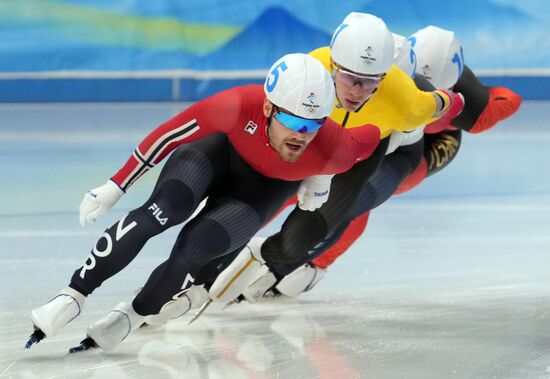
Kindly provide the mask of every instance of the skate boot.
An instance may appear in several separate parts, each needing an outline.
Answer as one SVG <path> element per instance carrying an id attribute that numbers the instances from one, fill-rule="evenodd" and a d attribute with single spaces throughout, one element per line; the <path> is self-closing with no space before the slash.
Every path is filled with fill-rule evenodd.
<path id="1" fill-rule="evenodd" d="M 188 291 L 180 295 L 177 299 L 166 302 L 158 314 L 150 315 L 145 318 L 145 323 L 154 326 L 161 326 L 170 320 L 178 318 L 184 315 L 191 310 L 198 308 L 208 300 L 209 298 L 207 290 L 202 286 L 191 286 Z"/>
<path id="2" fill-rule="evenodd" d="M 269 269 L 261 255 L 261 247 L 266 238 L 261 237 L 254 237 L 249 242 L 226 268 L 219 274 L 209 290 L 209 295 L 212 300 L 219 303 L 228 304 L 235 300 L 253 283 L 267 273 Z"/>
<path id="3" fill-rule="evenodd" d="M 31 318 L 35 331 L 31 336 L 25 347 L 29 348 L 35 343 L 37 343 L 45 337 L 50 337 L 57 333 L 60 329 L 77 317 L 82 311 L 86 297 L 79 292 L 69 287 L 64 289 L 56 296 L 46 304 L 31 311 Z"/>
<path id="4" fill-rule="evenodd" d="M 75 352 L 87 350 L 91 347 L 98 347 L 106 351 L 110 351 L 114 349 L 129 335 L 131 331 L 135 330 L 143 324 L 145 317 L 136 313 L 131 304 L 126 302 L 121 302 L 114 309 L 105 316 L 96 322 L 90 325 L 87 330 L 87 338 L 81 342 L 80 346 L 71 349 L 70 352 Z"/>

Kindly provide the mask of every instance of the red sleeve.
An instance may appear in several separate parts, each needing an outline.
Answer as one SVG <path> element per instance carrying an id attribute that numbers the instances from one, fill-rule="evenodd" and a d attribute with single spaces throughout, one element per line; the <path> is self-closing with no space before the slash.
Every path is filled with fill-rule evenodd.
<path id="1" fill-rule="evenodd" d="M 463 110 L 465 105 L 465 101 L 463 97 L 457 93 L 453 93 L 452 102 L 445 113 L 437 120 L 433 122 L 426 125 L 424 132 L 428 134 L 435 134 L 440 132 L 444 130 L 456 130 L 457 128 L 451 125 L 451 121 L 459 115 Z"/>
<path id="2" fill-rule="evenodd" d="M 346 129 L 353 142 L 357 145 L 358 152 L 357 157 L 357 161 L 366 159 L 372 155 L 378 146 L 380 142 L 380 129 L 376 126 L 369 124 L 359 127 Z"/>
<path id="3" fill-rule="evenodd" d="M 132 185 L 142 175 L 161 161 L 176 148 L 182 144 L 192 142 L 214 133 L 219 132 L 229 133 L 235 125 L 241 110 L 241 97 L 236 88 L 218 94 L 196 103 L 158 127 L 143 139 L 125 164 L 111 179 L 124 191 Z"/>

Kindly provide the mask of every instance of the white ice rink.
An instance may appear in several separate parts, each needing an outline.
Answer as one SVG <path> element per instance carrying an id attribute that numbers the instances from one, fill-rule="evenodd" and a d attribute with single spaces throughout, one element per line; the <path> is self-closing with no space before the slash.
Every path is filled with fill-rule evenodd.
<path id="1" fill-rule="evenodd" d="M 32 330 L 29 310 L 44 303 L 67 284 L 72 272 L 84 262 L 99 233 L 111 222 L 146 199 L 158 172 L 158 168 L 139 181 L 110 213 L 93 226 L 84 228 L 78 224 L 78 206 L 84 191 L 101 184 L 123 164 L 142 136 L 182 107 L 174 104 L 92 105 L 0 105 L 0 337 L 0 378 L 424 378 L 429 377 L 480 378 L 550 378 L 550 102 L 527 102 L 516 116 L 483 135 L 465 135 L 458 158 L 445 170 L 406 195 L 394 198 L 373 212 L 366 234 L 330 271 L 313 291 L 295 300 L 272 301 L 257 305 L 237 304 L 225 310 L 210 309 L 191 327 L 183 320 L 161 328 L 143 328 L 128 337 L 112 354 L 95 351 L 66 356 L 67 349 L 84 338 L 86 326 L 103 315 L 120 301 L 127 300 L 146 279 L 153 268 L 167 257 L 176 229 L 152 240 L 131 265 L 96 291 L 86 305 L 83 315 L 55 336 L 23 352 L 23 346 Z M 279 226 L 278 222 L 261 232 L 266 235 Z"/>

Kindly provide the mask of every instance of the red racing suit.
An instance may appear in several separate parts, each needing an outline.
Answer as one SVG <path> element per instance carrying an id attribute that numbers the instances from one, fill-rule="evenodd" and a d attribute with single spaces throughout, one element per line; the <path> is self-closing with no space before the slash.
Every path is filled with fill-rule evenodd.
<path id="1" fill-rule="evenodd" d="M 263 112 L 264 91 L 262 85 L 248 85 L 227 90 L 196 103 L 157 128 L 140 143 L 126 163 L 111 179 L 124 191 L 128 188 L 142 175 L 161 161 L 181 144 L 195 141 L 214 133 L 225 133 L 240 157 L 257 172 L 267 177 L 291 181 L 298 181 L 310 176 L 322 174 L 337 174 L 348 170 L 358 161 L 368 158 L 378 145 L 380 138 L 380 130 L 372 125 L 351 129 L 346 129 L 328 119 L 297 162 L 292 163 L 284 162 L 269 143 L 267 135 L 267 118 Z"/>

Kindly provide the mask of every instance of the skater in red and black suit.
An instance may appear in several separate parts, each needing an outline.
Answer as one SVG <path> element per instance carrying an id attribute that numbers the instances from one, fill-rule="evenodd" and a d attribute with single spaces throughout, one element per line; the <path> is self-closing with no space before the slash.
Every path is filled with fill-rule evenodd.
<path id="1" fill-rule="evenodd" d="M 371 124 L 348 131 L 326 117 L 331 114 L 335 100 L 333 80 L 320 62 L 305 54 L 289 54 L 277 61 L 270 70 L 264 86 L 254 85 L 234 88 L 198 102 L 159 127 L 143 140 L 125 165 L 104 185 L 87 192 L 80 207 L 81 223 L 92 222 L 109 209 L 140 176 L 172 152 L 159 177 L 151 196 L 143 205 L 124 216 L 102 234 L 83 266 L 75 271 L 68 287 L 47 304 L 31 311 L 35 331 L 28 345 L 54 333 L 80 314 L 85 298 L 104 282 L 129 264 L 149 239 L 186 220 L 207 196 L 208 201 L 204 209 L 183 227 L 168 259 L 155 269 L 142 289 L 131 302 L 119 304 L 112 312 L 88 328 L 88 338 L 82 348 L 96 345 L 105 350 L 112 350 L 133 330 L 141 325 L 146 315 L 158 313 L 162 306 L 192 285 L 202 267 L 212 260 L 242 247 L 298 189 L 302 179 L 315 175 L 330 175 L 346 171 L 358 161 L 373 159 L 373 171 L 386 149 L 377 149 L 380 139 L 380 130 Z"/>

